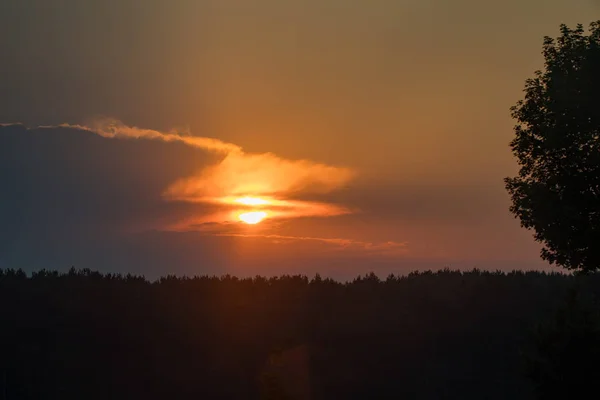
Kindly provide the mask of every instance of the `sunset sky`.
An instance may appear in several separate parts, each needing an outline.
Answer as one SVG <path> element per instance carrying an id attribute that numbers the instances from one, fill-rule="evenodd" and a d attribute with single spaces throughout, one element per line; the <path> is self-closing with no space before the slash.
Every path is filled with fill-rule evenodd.
<path id="1" fill-rule="evenodd" d="M 557 36 L 559 24 L 587 24 L 600 16 L 599 0 L 511 0 L 492 2 L 477 0 L 85 0 L 3 0 L 0 9 L 0 267 L 63 269 L 73 266 L 104 271 L 140 273 L 152 278 L 164 274 L 320 274 L 342 279 L 373 271 L 381 275 L 438 268 L 527 269 L 549 268 L 539 258 L 539 247 L 508 211 L 509 200 L 501 180 L 517 171 L 508 146 L 513 130 L 508 108 L 521 98 L 525 79 L 542 66 L 541 47 L 543 35 Z"/>

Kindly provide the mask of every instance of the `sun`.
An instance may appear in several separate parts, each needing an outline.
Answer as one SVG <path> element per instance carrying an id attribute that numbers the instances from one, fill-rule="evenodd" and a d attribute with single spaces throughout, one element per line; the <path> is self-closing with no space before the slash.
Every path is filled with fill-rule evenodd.
<path id="1" fill-rule="evenodd" d="M 255 211 L 251 212 L 247 212 L 239 214 L 238 218 L 243 222 L 247 224 L 251 224 L 252 225 L 257 224 L 267 217 L 267 213 L 263 211 Z"/>

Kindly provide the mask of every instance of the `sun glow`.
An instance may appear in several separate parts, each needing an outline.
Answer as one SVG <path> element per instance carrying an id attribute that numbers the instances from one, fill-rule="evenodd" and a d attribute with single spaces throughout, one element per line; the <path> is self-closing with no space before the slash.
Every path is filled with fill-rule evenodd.
<path id="1" fill-rule="evenodd" d="M 250 206 L 254 206 L 267 205 L 271 202 L 267 200 L 262 198 L 254 197 L 246 196 L 248 197 L 243 197 L 233 200 L 237 203 Z"/>
<path id="2" fill-rule="evenodd" d="M 257 224 L 263 220 L 267 217 L 267 213 L 263 211 L 255 211 L 251 212 L 247 212 L 239 214 L 238 218 L 244 223 L 254 225 L 252 224 Z"/>

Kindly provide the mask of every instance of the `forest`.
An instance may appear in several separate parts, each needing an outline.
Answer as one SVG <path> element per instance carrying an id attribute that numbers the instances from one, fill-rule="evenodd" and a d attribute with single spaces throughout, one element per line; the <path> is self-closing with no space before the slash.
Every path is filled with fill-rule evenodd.
<path id="1" fill-rule="evenodd" d="M 574 325 L 560 320 L 560 312 L 576 294 L 579 310 L 592 303 L 600 288 L 600 278 L 595 274 L 584 275 L 535 272 L 427 271 L 381 279 L 372 273 L 344 283 L 320 277 L 288 276 L 240 279 L 230 276 L 164 277 L 152 282 L 140 276 L 107 274 L 72 268 L 69 272 L 41 271 L 28 274 L 20 270 L 0 270 L 0 336 L 3 346 L 0 361 L 0 399 L 265 399 L 401 399 L 528 399 L 559 368 L 557 347 L 570 349 L 567 368 L 577 370 L 577 344 L 585 341 L 584 353 L 591 353 L 596 332 L 595 317 L 584 320 L 587 339 L 575 340 Z M 576 319 L 579 314 L 570 310 L 567 318 Z"/>

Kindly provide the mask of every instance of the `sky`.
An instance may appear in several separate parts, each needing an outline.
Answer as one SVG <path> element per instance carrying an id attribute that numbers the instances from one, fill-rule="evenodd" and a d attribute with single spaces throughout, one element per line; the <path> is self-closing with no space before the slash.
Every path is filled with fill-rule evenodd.
<path id="1" fill-rule="evenodd" d="M 372 271 L 382 276 L 426 269 L 550 269 L 539 258 L 539 247 L 508 211 L 509 201 L 502 180 L 518 170 L 508 145 L 513 133 L 509 109 L 521 97 L 525 80 L 543 66 L 541 47 L 543 35 L 557 36 L 559 24 L 586 24 L 600 17 L 600 2 L 592 0 L 541 0 L 489 2 L 474 0 L 254 0 L 0 0 L 0 267 L 64 270 L 72 267 L 157 276 L 167 274 L 235 274 L 240 276 L 318 273 L 343 280 Z"/>

